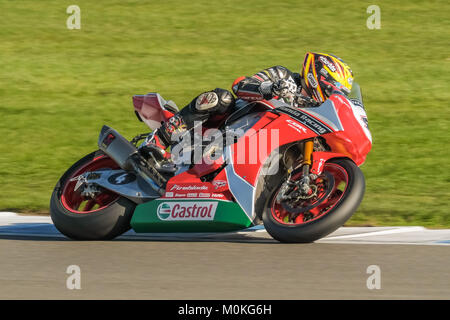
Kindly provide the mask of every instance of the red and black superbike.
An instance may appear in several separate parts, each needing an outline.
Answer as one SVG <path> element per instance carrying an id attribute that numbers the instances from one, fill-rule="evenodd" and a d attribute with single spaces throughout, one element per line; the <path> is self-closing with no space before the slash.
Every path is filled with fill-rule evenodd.
<path id="1" fill-rule="evenodd" d="M 224 119 L 209 121 L 203 124 L 202 133 L 216 127 L 221 136 L 226 137 L 220 144 L 201 142 L 202 158 L 194 163 L 179 162 L 173 170 L 162 170 L 155 161 L 142 155 L 137 143 L 148 134 L 140 135 L 129 141 L 111 128 L 103 126 L 99 139 L 99 149 L 78 161 L 61 177 L 52 194 L 50 207 L 52 220 L 59 231 L 72 239 L 85 240 L 113 239 L 131 228 L 138 233 L 181 232 L 229 232 L 247 228 L 262 223 L 272 237 L 283 242 L 312 242 L 325 236 L 343 225 L 357 209 L 364 195 L 365 181 L 359 166 L 363 163 L 371 147 L 371 137 L 358 85 L 354 83 L 351 99 L 337 93 L 317 107 L 296 108 L 277 99 L 248 102 L 238 100 L 235 111 Z M 137 117 L 153 130 L 179 110 L 172 101 L 165 101 L 157 92 L 133 97 Z M 177 146 L 171 146 L 172 154 Z"/>

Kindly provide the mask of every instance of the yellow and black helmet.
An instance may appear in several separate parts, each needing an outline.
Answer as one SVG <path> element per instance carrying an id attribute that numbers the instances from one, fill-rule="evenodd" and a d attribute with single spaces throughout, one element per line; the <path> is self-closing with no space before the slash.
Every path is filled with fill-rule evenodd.
<path id="1" fill-rule="evenodd" d="M 351 69 L 343 60 L 336 56 L 329 54 L 308 52 L 305 57 L 302 67 L 301 74 L 301 80 L 302 86 L 312 98 L 319 102 L 324 102 L 329 97 L 330 93 L 329 88 L 340 90 L 347 95 L 350 93 L 353 81 L 353 75 Z"/>

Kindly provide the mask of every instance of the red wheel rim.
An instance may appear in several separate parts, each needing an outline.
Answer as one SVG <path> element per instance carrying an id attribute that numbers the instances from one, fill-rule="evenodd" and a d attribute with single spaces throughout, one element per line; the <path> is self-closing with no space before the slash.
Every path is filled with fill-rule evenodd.
<path id="1" fill-rule="evenodd" d="M 76 191 L 73 191 L 77 181 L 70 181 L 71 179 L 80 175 L 86 172 L 99 170 L 100 169 L 119 169 L 119 166 L 110 158 L 104 155 L 92 159 L 92 161 L 84 165 L 75 172 L 66 180 L 61 197 L 61 202 L 65 209 L 73 213 L 80 214 L 84 214 L 99 211 L 109 206 L 119 198 L 119 195 L 110 191 L 104 189 L 92 199 L 85 198 L 81 193 L 81 188 Z"/>
<path id="2" fill-rule="evenodd" d="M 320 198 L 320 192 L 316 199 L 311 200 L 312 202 L 321 200 L 322 202 L 316 207 L 308 211 L 301 213 L 292 221 L 293 214 L 283 208 L 281 204 L 276 201 L 279 189 L 272 199 L 271 208 L 271 213 L 274 219 L 279 223 L 287 225 L 301 225 L 316 220 L 321 217 L 322 217 L 328 213 L 339 203 L 346 191 L 349 179 L 346 170 L 341 166 L 335 163 L 326 163 L 324 169 L 326 171 L 332 175 L 334 179 L 334 184 L 331 193 L 324 200 Z"/>

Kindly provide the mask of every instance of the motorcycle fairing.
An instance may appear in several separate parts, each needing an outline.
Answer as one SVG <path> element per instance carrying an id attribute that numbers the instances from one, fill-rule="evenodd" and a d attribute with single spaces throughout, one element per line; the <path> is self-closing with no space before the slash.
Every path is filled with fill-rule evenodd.
<path id="1" fill-rule="evenodd" d="M 276 172 L 263 171 L 264 165 L 271 154 L 282 145 L 316 136 L 317 134 L 309 129 L 305 128 L 305 132 L 301 133 L 288 125 L 280 125 L 293 118 L 285 114 L 281 114 L 272 118 L 271 122 L 267 123 L 264 118 L 253 126 L 253 130 L 247 131 L 236 143 L 225 148 L 225 158 L 228 164 L 225 168 L 229 189 L 236 201 L 249 218 L 254 220 L 256 216 L 255 207 L 255 202 L 256 190 L 258 179 L 261 174 L 276 174 Z M 258 155 L 255 163 L 250 163 L 246 161 L 242 163 L 242 158 L 247 159 L 251 157 L 246 147 L 250 140 L 258 145 L 257 151 Z M 266 133 L 271 130 L 280 130 L 279 134 L 270 133 L 267 137 Z M 242 156 L 239 152 L 244 152 L 248 158 Z M 265 148 L 266 152 L 261 154 L 261 148 Z"/>
<path id="2" fill-rule="evenodd" d="M 343 126 L 338 116 L 333 100 L 327 100 L 318 107 L 311 108 L 305 109 L 304 108 L 300 109 L 303 113 L 313 116 L 318 119 L 325 124 L 334 131 L 340 131 L 344 130 Z"/>
<path id="3" fill-rule="evenodd" d="M 231 146 L 227 146 L 225 156 L 229 161 L 225 169 L 227 179 L 228 183 L 229 189 L 236 201 L 251 221 L 254 217 L 254 207 L 255 203 L 254 199 L 255 193 L 255 187 L 247 181 L 245 180 L 246 176 L 242 177 L 236 173 L 234 169 L 233 158 L 231 150 Z"/>
<path id="4" fill-rule="evenodd" d="M 359 166 L 364 163 L 367 155 L 371 148 L 372 144 L 370 133 L 367 126 L 367 117 L 363 111 L 364 110 L 357 110 L 360 112 L 355 112 L 354 108 L 358 108 L 349 100 L 341 95 L 333 95 L 329 98 L 334 104 L 339 118 L 342 122 L 343 130 L 334 132 L 330 134 L 326 134 L 322 136 L 326 141 L 332 151 L 344 154 L 347 157 L 351 159 Z M 362 119 L 363 115 L 366 119 Z"/>
<path id="5" fill-rule="evenodd" d="M 287 114 L 294 118 L 301 123 L 307 126 L 317 134 L 323 134 L 331 132 L 330 128 L 334 131 L 344 130 L 342 124 L 339 118 L 333 100 L 328 100 L 326 101 L 318 107 L 304 108 L 293 108 L 279 100 L 273 99 L 266 102 L 261 100 L 263 104 L 272 108 Z M 316 122 L 318 118 L 321 122 Z"/>
<path id="6" fill-rule="evenodd" d="M 339 144 L 335 143 L 332 152 L 313 152 L 313 173 L 320 174 L 326 161 L 332 158 L 346 157 L 354 160 L 357 164 L 362 163 L 366 150 L 371 147 L 367 143 L 366 135 L 362 134 L 365 140 L 361 138 L 362 128 L 356 120 L 350 104 L 347 99 L 336 94 L 320 106 L 315 108 L 301 109 L 294 109 L 277 100 L 263 101 L 266 106 L 273 105 L 275 110 L 280 116 L 261 127 L 257 122 L 254 127 L 257 132 L 251 131 L 242 136 L 233 147 L 237 151 L 233 152 L 231 146 L 227 147 L 226 152 L 227 159 L 229 163 L 226 167 L 226 172 L 230 190 L 237 202 L 249 217 L 255 218 L 255 192 L 260 174 L 269 174 L 261 171 L 270 154 L 280 147 L 293 142 L 312 138 L 320 135 L 331 141 L 340 140 Z M 266 140 L 266 155 L 257 158 L 257 163 L 239 163 L 239 150 L 246 150 L 241 145 L 245 143 L 249 135 L 257 136 L 257 142 L 264 138 L 262 129 L 270 130 L 275 129 L 279 130 L 279 142 L 274 144 Z M 306 131 L 296 130 L 291 126 L 282 124 L 293 119 L 306 128 Z M 352 143 L 355 133 L 364 147 L 360 150 Z M 351 118 L 342 123 L 341 119 Z"/>
<path id="7" fill-rule="evenodd" d="M 288 115 L 297 121 L 306 126 L 311 130 L 317 135 L 320 135 L 333 132 L 332 129 L 306 112 L 299 109 L 295 109 L 288 106 L 283 106 L 276 109 L 276 111 L 283 113 Z"/>
<path id="8" fill-rule="evenodd" d="M 207 199 L 190 198 L 180 199 L 174 199 L 160 198 L 138 205 L 133 214 L 130 224 L 134 231 L 138 233 L 155 232 L 159 233 L 188 232 L 226 232 L 239 230 L 247 228 L 252 225 L 252 221 L 247 215 L 243 213 L 239 205 L 232 201 L 207 198 Z M 194 216 L 193 206 L 206 206 L 211 208 L 209 217 Z"/>
<path id="9" fill-rule="evenodd" d="M 254 127 L 257 131 L 249 131 L 239 139 L 237 143 L 232 146 L 231 154 L 234 172 L 251 185 L 255 187 L 261 169 L 271 153 L 283 145 L 317 136 L 315 132 L 306 127 L 306 132 L 301 133 L 288 125 L 287 121 L 293 119 L 289 116 L 280 112 L 279 116 L 262 128 L 258 128 L 258 122 Z M 239 161 L 244 157 L 239 152 L 245 152 L 248 141 L 253 141 L 258 144 L 256 162 L 251 163 Z M 274 132 L 267 136 L 266 133 L 268 132 Z M 260 152 L 264 148 L 264 152 Z"/>

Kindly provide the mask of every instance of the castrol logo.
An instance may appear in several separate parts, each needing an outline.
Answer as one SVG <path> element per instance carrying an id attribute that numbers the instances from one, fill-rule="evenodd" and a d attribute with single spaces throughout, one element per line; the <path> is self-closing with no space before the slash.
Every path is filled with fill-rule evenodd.
<path id="1" fill-rule="evenodd" d="M 157 209 L 157 215 L 160 220 L 169 221 L 210 221 L 214 220 L 215 215 L 217 206 L 217 202 L 204 202 L 184 201 L 179 202 L 164 202 L 159 205 Z"/>

